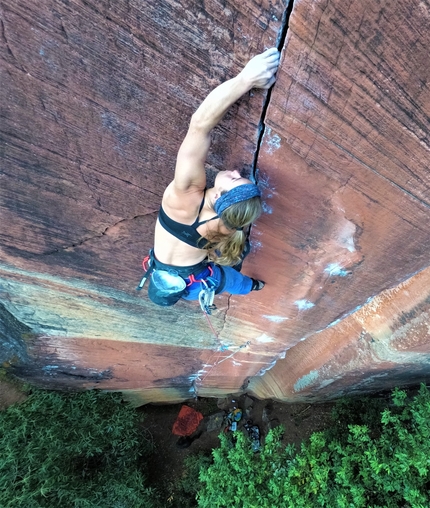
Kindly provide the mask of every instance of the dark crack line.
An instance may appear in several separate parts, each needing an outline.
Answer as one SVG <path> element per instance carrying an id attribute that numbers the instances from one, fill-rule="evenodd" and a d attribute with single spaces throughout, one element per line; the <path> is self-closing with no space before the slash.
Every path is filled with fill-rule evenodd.
<path id="1" fill-rule="evenodd" d="M 6 32 L 6 27 L 4 22 L 1 18 L 0 21 L 2 36 L 6 46 L 8 52 L 12 57 L 16 63 L 18 69 L 24 72 L 27 72 L 27 70 L 19 61 L 12 50 L 11 46 L 10 46 L 8 38 Z"/>
<path id="2" fill-rule="evenodd" d="M 221 335 L 223 334 L 225 327 L 227 319 L 228 312 L 230 308 L 230 301 L 232 296 L 231 293 L 228 297 L 227 302 L 227 307 L 224 313 L 223 320 L 222 328 L 219 333 L 218 335 L 219 339 L 219 343 L 221 340 Z"/>
<path id="3" fill-rule="evenodd" d="M 140 214 L 130 218 L 121 219 L 113 225 L 107 226 L 103 232 L 97 235 L 92 236 L 84 239 L 78 242 L 72 244 L 68 246 L 63 247 L 47 252 L 39 254 L 35 254 L 34 257 L 48 256 L 73 248 L 78 247 L 89 241 L 101 238 L 107 234 L 109 230 L 124 222 L 131 221 L 144 216 L 153 214 L 158 213 L 158 209 L 148 212 L 145 214 Z"/>
<path id="4" fill-rule="evenodd" d="M 69 43 L 69 38 L 68 33 L 64 25 L 63 19 L 61 17 L 60 19 L 61 27 L 61 31 L 65 38 L 67 43 Z"/>
<path id="5" fill-rule="evenodd" d="M 285 0 L 287 1 L 284 13 L 283 14 L 281 24 L 281 29 L 277 41 L 277 47 L 279 51 L 282 51 L 284 45 L 288 30 L 289 26 L 289 21 L 293 8 L 294 0 Z"/>
<path id="6" fill-rule="evenodd" d="M 265 121 L 268 107 L 270 103 L 272 92 L 276 83 L 268 90 L 263 106 L 258 128 L 258 135 L 252 168 L 252 177 L 257 184 L 258 182 L 258 170 L 257 165 L 261 146 L 266 126 Z M 282 52 L 288 30 L 289 24 L 289 19 L 293 8 L 294 0 L 287 0 L 287 4 L 282 17 L 281 27 L 277 41 L 277 49 Z"/>
<path id="7" fill-rule="evenodd" d="M 271 99 L 271 96 L 274 85 L 268 90 L 263 106 L 258 127 L 258 131 L 256 147 L 252 164 L 251 173 L 251 179 L 258 184 L 258 170 L 257 165 L 261 146 L 266 126 L 265 122 L 267 110 Z M 286 6 L 282 18 L 281 25 L 276 45 L 278 50 L 282 51 L 288 31 L 289 23 L 289 19 L 293 8 L 294 0 L 286 0 Z M 223 326 L 219 334 L 219 338 L 224 331 L 230 305 L 231 294 L 228 298 L 227 308 L 225 312 Z M 253 225 L 251 224 L 248 235 L 249 236 Z"/>
<path id="8" fill-rule="evenodd" d="M 257 185 L 258 183 L 258 168 L 257 166 L 261 147 L 266 127 L 265 121 L 268 107 L 271 99 L 272 91 L 276 83 L 268 90 L 263 106 L 258 127 L 258 135 L 251 172 L 251 177 Z M 282 52 L 285 42 L 289 25 L 289 21 L 293 8 L 294 0 L 287 0 L 285 9 L 282 17 L 281 26 L 276 45 L 278 50 Z M 228 300 L 228 306 L 226 311 L 222 330 L 221 330 L 220 335 L 224 330 L 227 318 L 228 311 L 230 307 L 230 302 L 231 294 Z M 246 377 L 241 389 L 245 390 L 249 383 L 250 377 Z M 251 224 L 249 234 L 251 233 L 252 226 Z M 247 342 L 245 347 L 250 345 Z"/>

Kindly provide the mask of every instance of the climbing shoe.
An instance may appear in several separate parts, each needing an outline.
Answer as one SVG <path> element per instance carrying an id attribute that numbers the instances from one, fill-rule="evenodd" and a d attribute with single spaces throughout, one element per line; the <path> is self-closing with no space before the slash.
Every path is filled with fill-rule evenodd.
<path id="1" fill-rule="evenodd" d="M 260 280 L 254 279 L 250 279 L 252 280 L 252 284 L 251 291 L 257 291 L 261 290 L 265 286 L 265 282 Z"/>

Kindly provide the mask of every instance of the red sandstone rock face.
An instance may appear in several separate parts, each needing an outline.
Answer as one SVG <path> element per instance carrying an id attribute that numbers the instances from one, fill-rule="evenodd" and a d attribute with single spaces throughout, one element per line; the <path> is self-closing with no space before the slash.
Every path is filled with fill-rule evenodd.
<path id="1" fill-rule="evenodd" d="M 260 384 L 277 387 L 289 398 L 303 396 L 301 386 L 313 387 L 305 393 L 316 398 L 363 387 L 378 389 L 401 380 L 428 378 L 430 339 L 428 324 L 428 301 L 430 284 L 413 284 L 410 294 L 398 285 L 398 303 L 379 321 L 379 293 L 427 267 L 430 259 L 429 206 L 429 123 L 430 101 L 428 56 L 415 48 L 427 46 L 430 37 L 424 26 L 428 26 L 429 12 L 423 17 L 411 4 L 386 2 L 376 7 L 372 2 L 297 2 L 293 11 L 282 66 L 266 118 L 267 129 L 258 164 L 267 178 L 267 206 L 272 213 L 258 223 L 262 262 L 278 259 L 273 265 L 288 267 L 285 274 L 276 278 L 277 284 L 273 291 L 284 296 L 274 301 L 273 314 L 286 318 L 283 328 L 290 348 L 299 340 L 305 341 L 291 350 L 262 381 L 254 378 L 251 383 L 261 397 Z M 299 351 L 318 363 L 323 353 L 318 345 L 323 338 L 326 363 L 319 366 L 332 374 L 321 380 L 319 371 L 293 359 Z M 394 336 L 402 342 L 418 342 L 422 354 L 402 357 L 395 353 Z M 370 330 L 365 326 L 349 332 L 349 320 L 359 319 L 363 312 L 370 313 L 375 324 Z M 360 375 L 351 367 L 350 357 L 338 357 L 338 349 L 345 351 L 347 346 L 352 358 L 359 357 Z M 363 355 L 362 334 L 378 353 Z M 368 304 L 333 328 L 327 328 L 370 300 Z M 374 381 L 372 371 L 378 371 L 385 381 Z M 283 220 L 282 236 L 276 218 L 281 216 Z M 410 315 L 405 307 L 412 301 L 414 310 Z M 397 320 L 403 321 L 402 332 L 398 330 Z M 291 394 L 289 383 L 299 388 Z M 293 373 L 290 362 L 297 366 Z"/>
<path id="2" fill-rule="evenodd" d="M 254 377 L 251 381 L 248 389 L 260 398 L 271 397 L 284 401 L 303 400 L 320 400 L 355 392 L 376 391 L 386 389 L 388 384 L 393 386 L 419 382 L 428 379 L 428 369 L 430 362 L 429 341 L 430 333 L 430 299 L 427 295 L 430 287 L 430 269 L 426 269 L 395 288 L 384 291 L 375 297 L 370 302 L 335 325 L 311 336 L 287 351 L 284 358 L 279 360 L 273 368 L 262 377 Z"/>
<path id="3" fill-rule="evenodd" d="M 216 341 L 196 304 L 181 302 L 169 310 L 156 307 L 134 289 L 141 275 L 140 260 L 152 244 L 153 227 L 164 188 L 172 178 L 175 156 L 191 114 L 210 89 L 235 73 L 249 56 L 277 43 L 284 5 L 206 2 L 205 9 L 193 2 L 91 3 L 5 1 L 2 16 L 2 111 L 1 289 L 4 352 L 1 360 L 11 360 L 18 375 L 49 387 L 95 387 L 127 391 L 136 402 L 182 400 L 197 395 L 213 396 L 248 389 L 258 396 L 290 400 L 331 398 L 346 392 L 388 388 L 396 384 L 413 384 L 430 377 L 429 285 L 429 162 L 430 71 L 428 60 L 430 14 L 423 3 L 393 2 L 295 1 L 277 82 L 271 94 L 257 166 L 259 183 L 264 192 L 266 213 L 252 229 L 253 254 L 245 262 L 244 273 L 267 280 L 265 290 L 245 297 L 217 297 L 218 312 L 210 319 L 221 339 Z M 231 167 L 250 172 L 257 148 L 258 128 L 265 95 L 255 91 L 234 106 L 215 133 L 208 171 Z"/>

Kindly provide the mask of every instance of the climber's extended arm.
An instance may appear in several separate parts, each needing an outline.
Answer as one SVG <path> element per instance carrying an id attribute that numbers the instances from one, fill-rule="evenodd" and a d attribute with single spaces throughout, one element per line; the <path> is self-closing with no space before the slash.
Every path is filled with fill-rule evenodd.
<path id="1" fill-rule="evenodd" d="M 187 134 L 178 152 L 174 181 L 174 188 L 177 193 L 200 192 L 206 187 L 206 178 L 204 165 L 211 143 L 211 131 L 221 120 L 229 108 L 233 104 L 243 95 L 253 87 L 267 89 L 271 87 L 275 81 L 275 76 L 279 63 L 280 54 L 276 48 L 271 48 L 253 58 L 236 77 L 225 82 L 211 92 L 192 116 Z"/>

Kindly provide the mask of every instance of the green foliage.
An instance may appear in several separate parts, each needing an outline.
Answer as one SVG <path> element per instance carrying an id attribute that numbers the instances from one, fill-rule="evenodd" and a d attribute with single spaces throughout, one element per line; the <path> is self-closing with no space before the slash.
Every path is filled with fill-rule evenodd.
<path id="1" fill-rule="evenodd" d="M 175 508 L 192 508 L 196 506 L 196 498 L 197 494 L 202 487 L 202 484 L 199 479 L 199 473 L 201 469 L 207 469 L 212 462 L 211 456 L 200 451 L 199 453 L 185 457 L 183 465 L 183 475 L 175 485 L 173 494 L 168 507 Z"/>
<path id="2" fill-rule="evenodd" d="M 137 412 L 127 404 L 123 403 L 119 394 L 104 394 L 94 391 L 71 394 L 35 390 L 24 403 L 10 407 L 0 414 L 0 507 L 5 508 L 40 508 L 44 507 L 83 508 L 134 508 L 155 506 L 151 499 L 153 492 L 145 486 L 140 464 L 142 456 L 148 447 L 142 439 L 137 424 Z"/>
<path id="3" fill-rule="evenodd" d="M 351 397 L 339 399 L 332 411 L 332 420 L 336 423 L 333 427 L 329 429 L 327 434 L 329 438 L 337 438 L 343 442 L 347 442 L 348 432 L 349 425 L 359 425 L 368 427 L 373 436 L 380 435 L 382 430 L 381 413 L 388 405 L 390 399 L 371 398 L 367 397 Z"/>
<path id="4" fill-rule="evenodd" d="M 209 468 L 201 469 L 200 480 L 203 486 L 198 495 L 198 506 L 202 508 L 274 508 L 312 508 L 316 507 L 339 508 L 427 508 L 430 504 L 430 392 L 423 384 L 418 394 L 413 400 L 407 400 L 406 392 L 394 390 L 392 406 L 378 413 L 379 418 L 375 420 L 375 404 L 368 404 L 368 414 L 360 414 L 361 421 L 368 421 L 369 425 L 351 424 L 345 428 L 343 419 L 337 421 L 329 432 L 314 433 L 308 442 L 302 444 L 301 449 L 298 453 L 290 446 L 284 447 L 281 443 L 281 428 L 270 432 L 260 453 L 256 454 L 252 452 L 249 440 L 239 432 L 233 445 L 226 436 L 221 436 L 221 446 L 213 452 L 213 463 Z M 338 414 L 346 412 L 345 405 Z M 363 413 L 367 409 L 363 403 Z"/>

